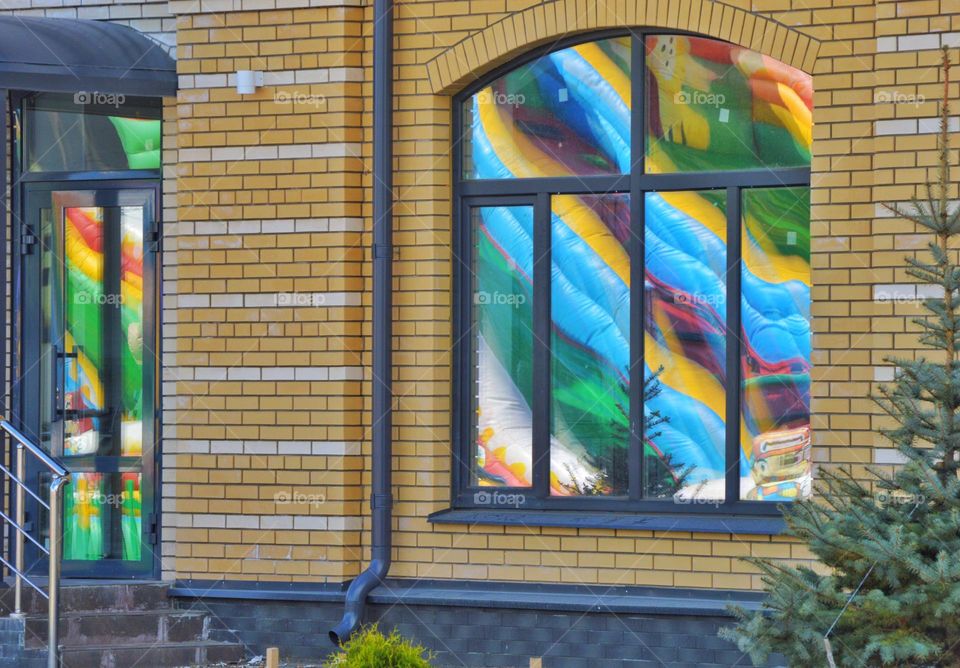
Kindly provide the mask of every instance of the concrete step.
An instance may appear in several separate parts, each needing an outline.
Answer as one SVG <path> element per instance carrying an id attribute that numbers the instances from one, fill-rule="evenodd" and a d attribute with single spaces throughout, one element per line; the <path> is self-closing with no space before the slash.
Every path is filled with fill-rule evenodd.
<path id="1" fill-rule="evenodd" d="M 165 609 L 153 610 L 74 612 L 63 613 L 60 618 L 60 644 L 67 647 L 89 645 L 121 645 L 143 643 L 190 642 L 205 639 L 205 614 L 200 612 Z M 25 643 L 28 648 L 45 647 L 47 642 L 48 622 L 46 615 L 31 615 L 26 618 Z"/>
<path id="2" fill-rule="evenodd" d="M 245 657 L 244 647 L 238 643 L 209 640 L 209 618 L 205 612 L 175 608 L 167 595 L 169 584 L 160 583 L 67 583 L 61 588 L 60 641 L 63 668 L 124 668 L 131 667 L 168 668 L 241 662 Z M 45 665 L 47 632 L 46 600 L 32 590 L 25 589 L 23 598 L 25 617 L 0 616 L 0 668 L 33 668 Z M 0 590 L 0 603 L 13 608 L 13 590 Z"/>
<path id="3" fill-rule="evenodd" d="M 153 610 L 172 607 L 167 595 L 169 584 L 157 582 L 138 583 L 74 584 L 68 580 L 62 583 L 60 589 L 60 612 L 111 610 L 120 611 Z M 28 585 L 23 584 L 23 611 L 27 614 L 45 614 L 47 609 L 47 601 Z M 14 593 L 12 588 L 0 590 L 0 614 L 9 614 L 13 609 Z M 45 581 L 41 586 L 46 591 Z"/>
<path id="4" fill-rule="evenodd" d="M 89 645 L 81 647 L 66 647 L 62 649 L 61 662 L 62 668 L 88 668 L 101 666 L 115 668 L 138 667 L 167 668 L 222 663 L 236 663 L 244 659 L 244 651 L 242 645 L 212 641 L 196 641 L 176 643 L 147 643 L 118 646 L 108 645 Z"/>

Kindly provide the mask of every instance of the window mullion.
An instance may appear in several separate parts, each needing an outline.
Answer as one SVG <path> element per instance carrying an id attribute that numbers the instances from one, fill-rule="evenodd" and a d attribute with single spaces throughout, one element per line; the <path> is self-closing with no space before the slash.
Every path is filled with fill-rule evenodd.
<path id="1" fill-rule="evenodd" d="M 644 345 L 644 314 L 645 254 L 644 196 L 641 179 L 644 168 L 644 100 L 643 96 L 644 58 L 645 54 L 642 34 L 634 33 L 631 46 L 631 122 L 630 225 L 631 235 L 629 252 L 630 260 L 630 326 L 629 417 L 630 433 L 628 463 L 629 469 L 629 499 L 638 500 L 643 497 L 643 456 L 644 430 L 643 425 Z"/>
<path id="2" fill-rule="evenodd" d="M 727 271 L 726 320 L 727 331 L 726 342 L 726 409 L 725 504 L 736 503 L 740 497 L 740 395 L 741 323 L 741 209 L 740 205 L 741 189 L 737 185 L 726 188 L 727 210 L 726 214 L 727 228 L 727 248 L 726 267 Z"/>
<path id="3" fill-rule="evenodd" d="M 631 499 L 639 499 L 643 497 L 644 451 L 644 405 L 643 390 L 645 379 L 644 344 L 645 338 L 644 325 L 645 301 L 644 286 L 645 282 L 644 209 L 645 197 L 636 185 L 631 191 L 631 244 L 630 253 L 631 261 L 630 272 L 631 278 L 630 301 L 630 386 L 629 397 L 630 401 L 629 418 L 630 429 L 629 476 L 629 495 Z"/>
<path id="4" fill-rule="evenodd" d="M 454 319 L 465 336 L 455 338 L 454 345 L 456 369 L 462 379 L 470 379 L 465 382 L 457 383 L 453 389 L 454 404 L 460 414 L 453 416 L 453 427 L 460 446 L 456 452 L 453 481 L 454 485 L 454 501 L 458 493 L 472 485 L 472 467 L 476 452 L 474 433 L 475 422 L 469 417 L 477 414 L 473 371 L 479 366 L 477 356 L 470 342 L 476 339 L 474 315 L 471 308 L 474 297 L 473 250 L 475 230 L 473 226 L 468 204 L 462 199 L 457 202 L 453 230 L 454 247 L 459 255 L 453 259 L 454 275 L 458 292 L 454 305 Z"/>
<path id="5" fill-rule="evenodd" d="M 534 302 L 533 306 L 534 348 L 533 370 L 534 388 L 532 412 L 533 416 L 533 489 L 535 497 L 546 497 L 550 495 L 551 369 L 551 211 L 550 194 L 542 192 L 537 195 L 534 212 L 534 251 L 533 288 Z"/>

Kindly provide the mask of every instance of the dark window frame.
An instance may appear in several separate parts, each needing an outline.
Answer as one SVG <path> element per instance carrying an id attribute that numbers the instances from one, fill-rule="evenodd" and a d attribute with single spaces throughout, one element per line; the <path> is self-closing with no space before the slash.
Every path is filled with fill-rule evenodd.
<path id="1" fill-rule="evenodd" d="M 452 98 L 453 188 L 453 280 L 452 435 L 451 504 L 455 512 L 475 510 L 472 521 L 503 523 L 503 516 L 545 511 L 598 514 L 613 513 L 771 518 L 782 514 L 778 503 L 740 499 L 739 453 L 740 403 L 740 328 L 741 192 L 746 189 L 769 187 L 810 187 L 810 167 L 765 168 L 729 171 L 645 174 L 646 141 L 644 87 L 646 37 L 669 35 L 714 38 L 694 33 L 659 29 L 632 29 L 584 33 L 535 50 L 492 71 Z M 471 409 L 472 377 L 472 239 L 470 208 L 495 205 L 529 205 L 533 207 L 537 266 L 546 263 L 548 279 L 551 237 L 549 225 L 550 196 L 554 194 L 630 194 L 631 219 L 631 281 L 629 494 L 621 496 L 549 496 L 550 435 L 549 431 L 550 389 L 538 393 L 533 406 L 532 487 L 482 487 L 471 484 L 475 456 L 474 413 Z M 686 191 L 726 189 L 728 295 L 738 295 L 728 301 L 726 318 L 727 368 L 731 370 L 726 382 L 726 485 L 724 502 L 642 498 L 642 477 L 643 353 L 645 193 L 652 191 Z M 477 92 L 506 73 L 558 50 L 582 43 L 631 35 L 631 154 L 634 168 L 630 174 L 481 180 L 464 178 L 464 103 Z M 550 324 L 550 281 L 533 279 L 534 331 Z M 549 335 L 534 341 L 534 383 L 549 388 Z M 524 496 L 520 506 L 478 503 L 475 495 L 482 491 Z M 451 510 L 435 514 L 437 522 Z"/>
<path id="2" fill-rule="evenodd" d="M 117 112 L 123 107 L 103 104 L 69 104 L 70 94 L 59 92 L 17 91 L 11 98 L 11 113 L 17 136 L 14 145 L 13 161 L 16 165 L 17 183 L 59 181 L 82 181 L 104 179 L 125 179 L 162 178 L 162 139 L 163 105 L 162 98 L 138 96 L 121 96 L 125 105 L 129 99 L 128 109 L 134 109 L 138 114 L 126 116 Z M 161 122 L 161 164 L 154 168 L 91 168 L 72 170 L 30 170 L 29 165 L 29 141 L 33 116 L 38 111 L 60 111 L 76 115 L 78 123 L 83 123 L 85 115 L 110 116 L 156 120 Z M 30 103 L 39 95 L 53 96 L 45 108 L 30 108 Z M 148 116 L 147 113 L 154 113 L 155 117 Z"/>

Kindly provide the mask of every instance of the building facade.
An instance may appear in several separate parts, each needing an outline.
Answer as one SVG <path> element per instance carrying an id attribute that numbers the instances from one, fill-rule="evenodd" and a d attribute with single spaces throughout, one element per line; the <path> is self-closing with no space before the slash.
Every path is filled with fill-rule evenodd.
<path id="1" fill-rule="evenodd" d="M 0 28 L 43 36 L 90 19 L 132 29 L 143 42 L 82 78 L 37 86 L 14 72 L 20 53 L 3 54 L 7 110 L 7 415 L 26 434 L 60 457 L 75 475 L 65 494 L 64 575 L 164 581 L 182 604 L 212 612 L 218 636 L 241 641 L 253 656 L 276 644 L 290 657 L 319 658 L 332 648 L 326 635 L 342 616 L 347 587 L 371 561 L 375 399 L 379 373 L 390 373 L 391 492 L 389 581 L 373 590 L 363 619 L 396 626 L 438 651 L 442 665 L 581 665 L 602 661 L 728 666 L 746 660 L 714 631 L 730 620 L 726 604 L 756 605 L 762 582 L 745 555 L 807 561 L 804 547 L 784 536 L 777 504 L 808 494 L 818 466 L 896 466 L 897 455 L 876 431 L 884 423 L 868 394 L 894 373 L 884 357 L 919 350 L 914 318 L 925 295 L 905 276 L 903 256 L 925 246 L 925 237 L 882 207 L 920 194 L 936 161 L 940 46 L 960 47 L 960 3 L 955 0 L 533 1 L 409 0 L 392 7 L 391 245 L 374 239 L 375 143 L 375 6 L 360 0 L 185 0 L 85 3 L 8 0 Z M 373 265 L 377 256 L 392 265 L 390 365 L 375 370 Z"/>

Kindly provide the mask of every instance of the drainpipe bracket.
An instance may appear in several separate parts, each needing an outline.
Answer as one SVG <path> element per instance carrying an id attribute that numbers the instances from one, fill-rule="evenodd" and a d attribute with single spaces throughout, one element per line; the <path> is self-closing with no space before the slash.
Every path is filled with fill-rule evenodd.
<path id="1" fill-rule="evenodd" d="M 371 510 L 382 509 L 388 509 L 392 508 L 392 494 L 373 494 L 371 497 Z"/>

